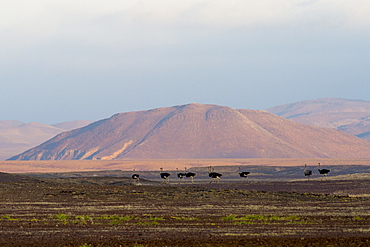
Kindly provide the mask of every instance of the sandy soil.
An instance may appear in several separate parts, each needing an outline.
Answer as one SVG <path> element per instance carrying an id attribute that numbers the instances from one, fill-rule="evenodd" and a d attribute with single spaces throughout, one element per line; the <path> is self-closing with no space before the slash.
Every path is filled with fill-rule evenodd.
<path id="1" fill-rule="evenodd" d="M 323 166 L 344 165 L 355 165 L 370 166 L 370 159 L 298 159 L 292 158 L 288 159 L 264 158 L 252 159 L 187 159 L 165 160 L 65 160 L 31 161 L 0 161 L 0 171 L 11 173 L 24 173 L 37 172 L 41 173 L 54 172 L 90 171 L 117 170 L 132 171 L 134 168 L 137 171 L 158 171 L 160 167 L 166 170 L 176 170 L 176 168 L 182 169 L 185 167 L 189 168 L 196 167 L 221 166 L 233 166 L 237 167 L 244 166 L 303 166 L 306 164 L 310 166 L 315 165 L 315 167 L 319 161 Z"/>
<path id="2" fill-rule="evenodd" d="M 370 198 L 362 195 L 369 193 L 370 184 L 369 180 L 271 182 L 220 182 L 219 184 L 201 183 L 194 184 L 182 183 L 163 184 L 146 180 L 141 181 L 141 185 L 134 185 L 130 178 L 116 177 L 62 178 L 30 178 L 19 175 L 0 174 L 0 242 L 0 246 L 370 246 Z"/>

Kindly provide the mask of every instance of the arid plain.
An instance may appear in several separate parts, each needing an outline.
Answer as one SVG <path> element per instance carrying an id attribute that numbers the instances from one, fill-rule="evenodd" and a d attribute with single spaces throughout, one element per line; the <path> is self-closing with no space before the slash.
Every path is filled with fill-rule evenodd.
<path id="1" fill-rule="evenodd" d="M 370 197 L 369 160 L 311 159 L 225 159 L 223 160 L 168 160 L 104 161 L 11 161 L 1 162 L 0 171 L 15 172 L 19 174 L 0 173 L 0 246 L 7 246 L 370 246 Z M 193 185 L 189 179 L 180 180 L 176 175 L 176 168 L 183 171 L 184 167 L 197 173 Z M 219 182 L 212 184 L 207 172 L 208 165 L 223 174 Z M 317 172 L 317 162 L 332 170 L 325 180 Z M 159 176 L 160 167 L 173 174 L 167 185 Z M 303 167 L 306 163 L 313 172 L 312 178 L 307 179 L 303 174 Z M 251 170 L 248 180 L 238 177 L 239 167 L 243 170 Z M 135 183 L 131 177 L 134 167 L 142 179 Z"/>
<path id="2" fill-rule="evenodd" d="M 107 170 L 116 170 L 131 171 L 134 169 L 138 171 L 157 171 L 161 168 L 168 170 L 176 170 L 176 168 L 182 169 L 185 167 L 189 168 L 196 167 L 221 166 L 249 166 L 253 165 L 258 166 L 304 166 L 304 164 L 311 166 L 317 166 L 318 162 L 324 165 L 370 165 L 370 159 L 334 159 L 312 158 L 303 159 L 297 158 L 283 158 L 279 159 L 275 158 L 257 158 L 255 159 L 184 159 L 142 160 L 138 159 L 132 160 L 53 160 L 31 161 L 0 161 L 0 171 L 9 173 L 50 172 L 92 171 Z"/>

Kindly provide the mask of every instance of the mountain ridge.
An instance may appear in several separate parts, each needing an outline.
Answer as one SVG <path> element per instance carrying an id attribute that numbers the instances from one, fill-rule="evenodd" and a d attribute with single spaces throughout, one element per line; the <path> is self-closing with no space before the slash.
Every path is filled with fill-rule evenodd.
<path id="1" fill-rule="evenodd" d="M 4 160 L 15 155 L 25 151 L 46 141 L 58 134 L 62 132 L 81 127 L 91 122 L 92 121 L 83 120 L 71 121 L 53 125 L 49 125 L 37 122 L 24 123 L 20 121 L 12 120 L 4 120 L 0 122 L 0 160 Z"/>
<path id="2" fill-rule="evenodd" d="M 301 101 L 268 108 L 266 110 L 277 115 L 296 122 L 321 127 L 334 128 L 359 137 L 366 140 L 370 141 L 370 101 L 360 100 L 354 100 L 338 98 L 321 98 L 319 99 Z"/>
<path id="3" fill-rule="evenodd" d="M 361 139 L 334 129 L 321 128 L 294 122 L 265 111 L 242 109 L 238 110 L 230 107 L 206 104 L 191 103 L 190 104 L 159 108 L 143 111 L 118 113 L 109 118 L 103 119 L 81 128 L 59 134 L 48 141 L 19 155 L 13 156 L 9 160 L 86 160 L 137 159 L 185 159 L 244 158 L 312 158 L 316 157 L 325 158 L 370 158 L 370 143 Z"/>

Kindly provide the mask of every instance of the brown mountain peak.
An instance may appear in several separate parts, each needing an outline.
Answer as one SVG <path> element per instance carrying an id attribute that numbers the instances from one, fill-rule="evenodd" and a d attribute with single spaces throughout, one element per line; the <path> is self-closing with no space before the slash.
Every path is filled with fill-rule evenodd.
<path id="1" fill-rule="evenodd" d="M 79 129 L 63 133 L 43 144 L 11 158 L 20 160 L 61 159 L 166 159 L 205 158 L 303 158 L 312 157 L 349 158 L 361 158 L 370 157 L 370 146 L 368 142 L 336 130 L 319 128 L 293 122 L 264 111 L 247 110 L 245 109 L 239 110 L 224 106 L 197 104 L 188 104 L 154 109 L 146 111 L 129 112 L 116 114 L 109 118 L 101 120 Z"/>

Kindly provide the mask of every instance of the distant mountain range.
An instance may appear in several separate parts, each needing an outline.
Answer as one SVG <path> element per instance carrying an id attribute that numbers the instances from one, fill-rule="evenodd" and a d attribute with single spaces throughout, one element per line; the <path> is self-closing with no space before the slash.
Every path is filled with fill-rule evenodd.
<path id="1" fill-rule="evenodd" d="M 275 115 L 266 111 L 260 111 L 243 109 L 239 110 L 224 106 L 195 104 L 187 104 L 178 106 L 155 109 L 151 110 L 116 114 L 109 118 L 98 121 L 81 128 L 61 133 L 48 141 L 19 155 L 13 156 L 10 160 L 101 160 L 124 159 L 192 159 L 225 158 L 370 158 L 370 143 L 354 136 L 332 128 L 321 128 L 295 122 Z M 286 112 L 287 108 L 282 108 L 281 115 Z"/>
<path id="2" fill-rule="evenodd" d="M 34 122 L 30 123 L 25 123 L 18 121 L 8 120 L 10 121 L 0 121 L 0 160 L 4 160 L 27 150 L 48 140 L 58 134 L 62 132 L 82 127 L 92 122 L 90 121 L 84 121 L 86 120 L 66 122 L 52 125 L 48 125 Z"/>
<path id="3" fill-rule="evenodd" d="M 370 141 L 370 101 L 356 100 L 352 100 L 337 98 L 322 98 L 320 99 L 303 101 L 277 106 L 266 110 L 277 115 L 296 122 L 307 124 L 319 127 L 334 128 L 359 137 L 366 140 Z"/>

